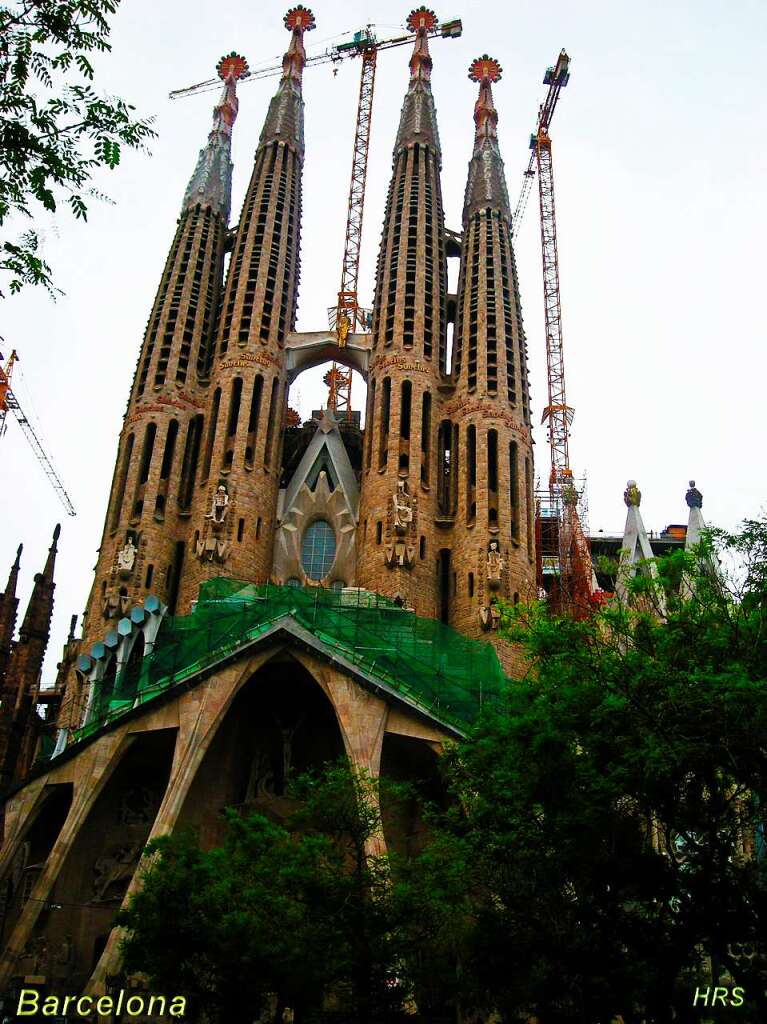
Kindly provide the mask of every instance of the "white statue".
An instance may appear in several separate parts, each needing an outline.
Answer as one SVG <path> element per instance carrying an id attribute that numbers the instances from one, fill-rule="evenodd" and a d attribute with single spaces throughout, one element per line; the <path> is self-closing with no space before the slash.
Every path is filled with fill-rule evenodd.
<path id="1" fill-rule="evenodd" d="M 137 548 L 131 535 L 129 535 L 124 546 L 117 552 L 117 567 L 120 572 L 128 572 L 132 571 L 136 560 Z"/>
<path id="2" fill-rule="evenodd" d="M 489 586 L 494 589 L 498 587 L 501 583 L 504 561 L 500 552 L 499 546 L 497 540 L 491 540 L 487 556 L 487 577 Z"/>
<path id="3" fill-rule="evenodd" d="M 220 484 L 212 498 L 211 510 L 205 517 L 211 519 L 214 524 L 219 525 L 224 523 L 228 511 L 229 497 L 225 485 Z"/>
<path id="4" fill-rule="evenodd" d="M 413 519 L 412 501 L 410 496 L 407 492 L 406 483 L 404 480 L 400 480 L 393 498 L 394 521 L 394 525 L 396 532 L 401 534 L 406 532 Z"/>

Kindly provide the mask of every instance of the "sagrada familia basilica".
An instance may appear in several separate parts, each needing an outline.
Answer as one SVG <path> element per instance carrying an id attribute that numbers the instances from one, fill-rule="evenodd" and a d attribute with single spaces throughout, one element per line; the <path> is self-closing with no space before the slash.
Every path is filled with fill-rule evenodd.
<path id="1" fill-rule="evenodd" d="M 0 601 L 0 773 L 4 802 L 0 874 L 0 991 L 31 983 L 51 993 L 103 992 L 120 968 L 115 914 L 137 884 L 136 869 L 146 841 L 180 826 L 195 826 L 206 845 L 220 840 L 224 806 L 252 807 L 284 817 L 288 775 L 346 753 L 353 763 L 397 779 L 435 777 L 438 753 L 502 687 L 506 676 L 524 671 L 519 653 L 497 635 L 500 601 L 516 603 L 536 596 L 535 494 L 527 356 L 493 86 L 501 68 L 487 55 L 475 61 L 474 144 L 468 170 L 460 234 L 446 230 L 441 188 L 441 153 L 425 19 L 410 15 L 414 44 L 393 158 L 369 329 L 340 338 L 336 331 L 295 332 L 301 264 L 304 34 L 315 27 L 313 13 L 299 5 L 285 17 L 289 38 L 281 79 L 267 109 L 241 214 L 230 227 L 232 135 L 238 113 L 237 82 L 247 65 L 233 53 L 218 64 L 223 87 L 208 138 L 186 189 L 130 388 L 95 572 L 79 637 L 74 620 L 53 688 L 39 685 L 53 607 L 58 528 L 16 637 L 18 557 Z M 334 360 L 361 373 L 368 386 L 364 425 L 325 410 L 303 425 L 288 407 L 289 388 L 303 370 Z M 636 560 L 685 540 L 684 526 L 648 540 L 635 487 L 628 490 L 625 546 Z M 424 828 L 416 808 L 404 817 L 383 806 L 386 843 L 408 850 Z M 699 493 L 691 487 L 689 541 L 702 527 Z M 460 260 L 457 292 L 448 294 L 448 259 Z"/>

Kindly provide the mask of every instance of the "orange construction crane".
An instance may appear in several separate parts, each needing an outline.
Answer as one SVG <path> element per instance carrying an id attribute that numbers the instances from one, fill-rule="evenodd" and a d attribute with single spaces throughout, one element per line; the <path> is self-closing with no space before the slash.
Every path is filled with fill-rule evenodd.
<path id="1" fill-rule="evenodd" d="M 59 477 L 34 430 L 29 420 L 23 412 L 17 398 L 12 389 L 11 382 L 14 366 L 19 359 L 16 350 L 12 350 L 4 366 L 2 364 L 3 356 L 0 352 L 0 438 L 4 435 L 7 428 L 6 418 L 8 410 L 11 410 L 48 478 L 70 516 L 76 515 L 73 505 Z"/>
<path id="2" fill-rule="evenodd" d="M 556 581 L 550 581 L 549 592 L 558 611 L 580 616 L 589 607 L 592 591 L 592 569 L 588 543 L 583 527 L 583 516 L 578 507 L 583 495 L 577 488 L 569 462 L 569 439 L 574 410 L 567 402 L 566 396 L 552 150 L 550 127 L 561 91 L 569 82 L 569 56 L 562 49 L 554 67 L 548 68 L 543 81 L 550 88 L 539 110 L 537 128 L 530 140 L 531 155 L 512 222 L 513 234 L 517 233 L 537 170 L 538 178 L 548 384 L 548 403 L 543 412 L 542 422 L 547 423 L 550 454 L 549 493 L 539 496 L 537 504 L 538 584 L 546 589 L 544 575 L 548 570 Z"/>
<path id="3" fill-rule="evenodd" d="M 416 39 L 419 28 L 426 28 L 428 37 L 456 38 L 462 35 L 462 22 L 457 18 L 441 24 L 433 12 L 423 7 L 410 13 L 407 21 L 408 34 L 382 40 L 376 38 L 373 24 L 355 32 L 352 39 L 307 58 L 306 66 L 331 62 L 336 65 L 346 58 L 361 57 L 362 61 L 347 216 L 341 283 L 336 304 L 328 309 L 330 328 L 336 332 L 340 348 L 345 346 L 348 334 L 369 330 L 372 322 L 372 312 L 360 306 L 358 300 L 358 281 L 367 170 L 377 58 L 379 51 L 412 43 Z M 328 407 L 351 420 L 352 370 L 334 362 L 324 379 L 329 390 Z M 218 88 L 218 79 L 210 79 L 193 86 L 169 93 L 172 99 Z M 244 80 L 269 77 L 282 73 L 282 61 L 248 73 Z"/>

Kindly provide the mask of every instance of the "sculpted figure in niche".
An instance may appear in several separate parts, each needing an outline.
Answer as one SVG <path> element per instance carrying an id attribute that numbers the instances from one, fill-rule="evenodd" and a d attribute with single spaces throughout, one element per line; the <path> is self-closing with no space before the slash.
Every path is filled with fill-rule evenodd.
<path id="1" fill-rule="evenodd" d="M 129 533 L 125 545 L 119 549 L 117 556 L 117 564 L 118 570 L 122 573 L 127 574 L 131 572 L 135 564 L 137 551 L 133 535 Z"/>
<path id="2" fill-rule="evenodd" d="M 402 534 L 406 533 L 413 520 L 412 500 L 407 491 L 406 481 L 400 480 L 393 498 L 394 522 L 394 526 L 397 533 Z"/>
<path id="3" fill-rule="evenodd" d="M 487 576 L 488 584 L 491 589 L 497 589 L 501 584 L 504 561 L 500 552 L 499 546 L 497 541 L 491 540 L 489 546 L 487 557 Z"/>
<path id="4" fill-rule="evenodd" d="M 97 858 L 94 865 L 93 892 L 93 901 L 109 900 L 108 891 L 116 883 L 131 879 L 143 844 L 135 842 L 114 847 L 110 851 Z"/>
<path id="5" fill-rule="evenodd" d="M 224 523 L 228 512 L 229 501 L 230 501 L 225 485 L 220 484 L 217 488 L 212 500 L 210 513 L 206 514 L 206 518 L 211 519 L 214 526 L 220 525 Z"/>
<path id="6" fill-rule="evenodd" d="M 636 481 L 630 479 L 627 483 L 627 487 L 624 493 L 624 501 L 627 507 L 639 507 L 641 500 L 641 493 L 637 486 Z"/>

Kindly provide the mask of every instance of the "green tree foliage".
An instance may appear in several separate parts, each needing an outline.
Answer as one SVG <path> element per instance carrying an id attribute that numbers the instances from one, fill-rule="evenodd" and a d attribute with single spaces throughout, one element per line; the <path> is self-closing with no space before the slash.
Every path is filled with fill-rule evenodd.
<path id="1" fill-rule="evenodd" d="M 8 222 L 19 217 L 33 218 L 38 208 L 53 212 L 63 198 L 76 218 L 87 219 L 87 198 L 98 195 L 88 184 L 99 167 L 115 168 L 120 162 L 122 147 L 141 148 L 154 133 L 149 120 L 136 118 L 133 107 L 122 99 L 100 96 L 93 88 L 94 71 L 91 61 L 92 54 L 109 51 L 109 17 L 115 13 L 121 0 L 16 0 L 0 4 L 0 229 L 8 230 Z M 50 267 L 40 255 L 39 236 L 32 229 L 14 238 L 0 237 L 0 285 L 14 294 L 26 284 L 41 284 L 54 294 Z"/>
<path id="2" fill-rule="evenodd" d="M 466 869 L 465 887 L 473 896 L 465 914 L 467 941 L 453 961 L 463 968 L 464 998 L 510 1022 L 531 1013 L 543 1024 L 609 1022 L 619 1014 L 625 1022 L 701 1020 L 691 1001 L 697 984 L 736 984 L 745 988 L 748 1006 L 731 1012 L 740 1021 L 766 1020 L 767 875 L 761 849 L 767 782 L 767 521 L 749 522 L 738 535 L 714 534 L 693 557 L 682 552 L 659 562 L 657 579 L 645 572 L 632 581 L 626 604 L 613 604 L 585 623 L 554 619 L 540 606 L 518 612 L 507 633 L 526 647 L 531 663 L 529 678 L 511 684 L 506 706 L 481 722 L 471 737 L 447 755 L 448 778 L 458 802 L 438 839 Z M 721 555 L 723 570 L 712 571 Z"/>
<path id="3" fill-rule="evenodd" d="M 381 830 L 376 781 L 339 763 L 319 775 L 302 775 L 291 789 L 300 807 L 288 830 L 257 814 L 228 811 L 225 843 L 218 849 L 202 850 L 193 834 L 180 832 L 150 843 L 143 885 L 119 920 L 128 933 L 123 945 L 125 971 L 148 974 L 156 991 L 186 994 L 194 1014 L 227 1021 L 253 1021 L 277 999 L 273 1019 L 280 1021 L 283 1006 L 293 1007 L 298 1022 L 317 1020 L 327 999 L 338 999 L 356 1023 L 392 1018 L 405 994 L 398 980 L 397 916 L 402 911 L 387 880 L 386 862 L 375 853 Z"/>

